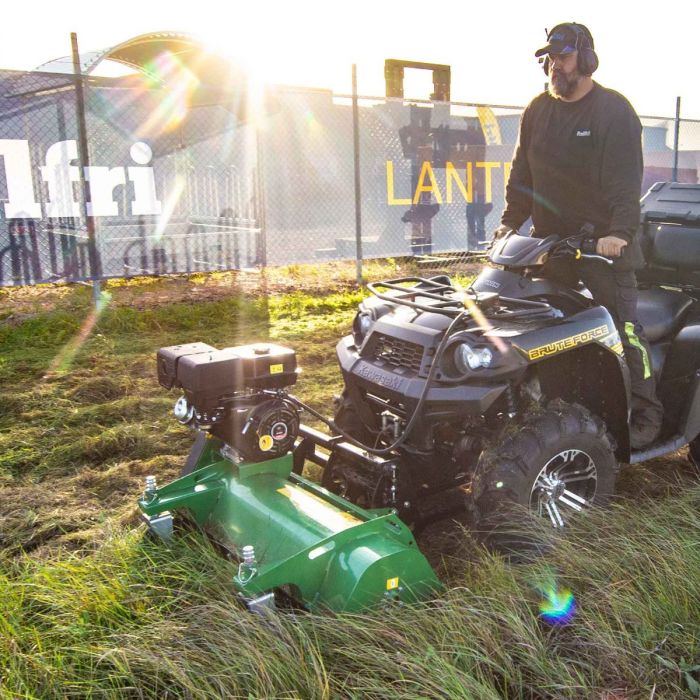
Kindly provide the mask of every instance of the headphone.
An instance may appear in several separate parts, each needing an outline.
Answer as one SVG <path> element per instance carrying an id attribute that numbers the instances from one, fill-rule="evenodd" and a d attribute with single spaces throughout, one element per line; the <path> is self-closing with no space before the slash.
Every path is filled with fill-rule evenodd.
<path id="1" fill-rule="evenodd" d="M 547 33 L 547 40 L 558 28 L 566 28 L 571 30 L 575 35 L 575 48 L 577 51 L 577 68 L 579 72 L 584 75 L 591 75 L 598 68 L 599 60 L 593 48 L 594 44 L 590 31 L 583 25 L 575 23 L 565 23 L 556 26 L 552 31 Z M 543 69 L 546 75 L 549 76 L 549 56 L 545 55 L 543 62 Z"/>

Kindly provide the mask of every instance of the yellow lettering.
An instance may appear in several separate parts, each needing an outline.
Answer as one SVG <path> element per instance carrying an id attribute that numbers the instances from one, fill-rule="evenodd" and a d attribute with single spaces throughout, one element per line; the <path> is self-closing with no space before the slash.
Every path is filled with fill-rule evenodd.
<path id="1" fill-rule="evenodd" d="M 466 185 L 461 179 L 452 162 L 446 162 L 446 199 L 447 203 L 452 203 L 453 199 L 453 181 L 456 182 L 466 202 L 473 202 L 473 178 L 472 163 L 467 161 L 465 170 L 466 176 Z"/>
<path id="2" fill-rule="evenodd" d="M 477 162 L 476 167 L 484 168 L 484 177 L 485 199 L 486 202 L 492 202 L 492 179 L 491 170 L 494 168 L 500 168 L 500 162 Z"/>
<path id="3" fill-rule="evenodd" d="M 437 203 L 442 204 L 442 197 L 435 178 L 434 172 L 429 161 L 424 161 L 420 173 L 413 200 L 413 204 L 418 204 L 420 199 L 421 194 L 425 192 L 433 194 Z M 430 182 L 429 186 L 425 184 L 426 177 Z"/>
<path id="4" fill-rule="evenodd" d="M 599 337 L 609 334 L 609 329 L 606 324 L 594 329 L 548 344 L 533 349 L 528 352 L 529 359 L 534 360 L 544 356 L 550 355 L 575 346 L 579 344 L 586 343 Z"/>
<path id="5" fill-rule="evenodd" d="M 395 198 L 394 179 L 394 170 L 393 161 L 387 159 L 386 164 L 387 188 L 387 201 L 388 205 L 411 205 L 411 201 L 410 198 Z"/>

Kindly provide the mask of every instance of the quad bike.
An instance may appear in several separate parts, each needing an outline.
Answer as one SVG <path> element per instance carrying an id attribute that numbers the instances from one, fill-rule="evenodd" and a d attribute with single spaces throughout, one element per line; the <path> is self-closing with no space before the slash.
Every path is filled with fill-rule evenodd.
<path id="1" fill-rule="evenodd" d="M 642 233 L 647 263 L 640 275 L 638 318 L 651 345 L 651 362 L 664 412 L 663 428 L 655 443 L 635 452 L 630 449 L 630 383 L 619 334 L 607 310 L 594 304 L 585 289 L 571 290 L 541 276 L 543 264 L 557 257 L 589 258 L 604 266 L 613 262 L 595 254 L 595 240 L 526 237 L 512 233 L 495 243 L 489 254 L 490 263 L 465 291 L 445 277 L 399 279 L 367 285 L 374 295 L 361 304 L 351 335 L 341 340 L 336 350 L 346 386 L 334 421 L 340 430 L 358 440 L 399 454 L 396 494 L 387 490 L 388 478 L 381 472 L 333 453 L 322 483 L 329 489 L 365 505 L 392 505 L 406 522 L 423 521 L 422 509 L 445 501 L 446 492 L 458 485 L 467 485 L 478 528 L 492 529 L 515 505 L 547 518 L 557 529 L 590 505 L 603 503 L 613 494 L 619 462 L 635 463 L 676 451 L 687 443 L 691 460 L 700 459 L 700 231 L 688 216 L 689 203 L 700 203 L 700 185 L 657 184 L 644 199 L 645 222 Z M 662 200 L 664 211 L 653 210 Z"/>
<path id="2" fill-rule="evenodd" d="M 272 605 L 280 590 L 310 608 L 359 609 L 383 600 L 416 600 L 437 589 L 437 579 L 416 547 L 411 530 L 444 515 L 456 506 L 470 508 L 476 529 L 507 545 L 510 520 L 528 511 L 558 529 L 592 505 L 603 504 L 613 494 L 619 462 L 638 462 L 672 452 L 688 443 L 691 460 L 700 460 L 700 230 L 694 211 L 700 211 L 700 186 L 657 184 L 643 200 L 643 239 L 648 263 L 640 275 L 639 320 L 651 345 L 651 362 L 666 415 L 658 441 L 641 451 L 630 450 L 630 381 L 620 338 L 608 310 L 595 304 L 585 289 L 569 289 L 541 276 L 542 265 L 556 257 L 591 258 L 603 266 L 612 262 L 595 254 L 595 243 L 582 237 L 542 239 L 509 234 L 491 247 L 490 263 L 466 289 L 442 274 L 431 278 L 406 277 L 367 285 L 373 295 L 361 303 L 350 334 L 336 345 L 345 388 L 338 400 L 330 435 L 299 423 L 301 409 L 325 420 L 288 391 L 297 377 L 294 351 L 277 346 L 255 345 L 217 350 L 201 343 L 161 349 L 158 354 L 159 380 L 165 386 L 183 388 L 175 415 L 200 433 L 180 479 L 158 490 L 151 481 L 139 503 L 151 530 L 170 535 L 173 509 L 186 510 L 241 562 L 235 584 L 251 609 Z M 323 467 L 321 487 L 301 477 L 306 460 Z"/>

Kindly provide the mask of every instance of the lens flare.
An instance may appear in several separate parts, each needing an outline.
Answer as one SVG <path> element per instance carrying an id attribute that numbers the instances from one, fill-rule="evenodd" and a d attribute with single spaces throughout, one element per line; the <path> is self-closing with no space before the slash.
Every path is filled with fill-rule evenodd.
<path id="1" fill-rule="evenodd" d="M 467 309 L 482 331 L 487 332 L 493 330 L 493 326 L 486 317 L 467 291 L 461 285 L 457 280 L 453 280 L 453 285 L 462 296 L 462 300 L 465 307 Z M 504 341 L 498 336 L 489 336 L 489 339 L 500 352 L 504 354 L 509 350 Z"/>
<path id="2" fill-rule="evenodd" d="M 70 367 L 77 353 L 90 335 L 100 317 L 108 306 L 111 300 L 111 294 L 103 290 L 101 293 L 95 308 L 91 310 L 78 333 L 67 343 L 63 347 L 52 361 L 46 376 L 59 375 L 65 373 Z"/>
<path id="3" fill-rule="evenodd" d="M 179 60 L 176 55 L 169 52 L 163 52 L 152 62 L 143 68 L 149 85 L 154 88 L 165 88 L 165 92 L 158 105 L 141 126 L 140 131 L 141 136 L 170 130 L 178 126 L 188 114 L 192 96 L 200 82 L 196 75 Z"/>
<path id="4" fill-rule="evenodd" d="M 545 622 L 555 625 L 559 625 L 566 624 L 572 620 L 576 612 L 575 600 L 573 594 L 570 590 L 563 588 L 559 590 L 554 586 L 541 590 L 545 599 L 539 604 L 540 616 Z"/>
<path id="5" fill-rule="evenodd" d="M 180 174 L 176 174 L 171 190 L 167 194 L 162 211 L 157 223 L 155 233 L 155 240 L 161 241 L 168 225 L 186 188 L 186 179 Z"/>
<path id="6" fill-rule="evenodd" d="M 316 129 L 321 127 L 319 122 L 316 118 L 313 112 L 309 109 L 307 109 L 304 115 L 304 121 L 307 127 L 311 129 Z"/>

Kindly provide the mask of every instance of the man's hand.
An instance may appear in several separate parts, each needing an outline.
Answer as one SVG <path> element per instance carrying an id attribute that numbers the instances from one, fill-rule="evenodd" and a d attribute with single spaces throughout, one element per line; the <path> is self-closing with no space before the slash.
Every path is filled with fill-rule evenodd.
<path id="1" fill-rule="evenodd" d="M 627 244 L 627 241 L 614 235 L 610 235 L 598 239 L 596 246 L 596 253 L 603 256 L 613 258 L 620 257 L 624 248 Z"/>

